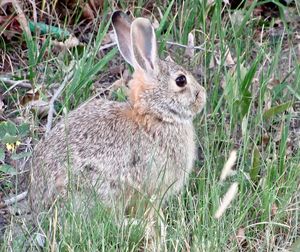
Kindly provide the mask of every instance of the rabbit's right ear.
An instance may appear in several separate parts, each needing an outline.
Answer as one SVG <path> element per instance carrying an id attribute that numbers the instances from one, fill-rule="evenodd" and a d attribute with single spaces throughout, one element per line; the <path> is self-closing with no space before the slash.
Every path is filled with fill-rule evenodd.
<path id="1" fill-rule="evenodd" d="M 117 44 L 120 52 L 123 57 L 129 64 L 133 66 L 133 61 L 131 43 L 131 38 L 130 34 L 131 26 L 131 21 L 128 15 L 121 11 L 115 11 L 112 16 L 112 22 L 115 33 L 117 37 Z"/>
<path id="2" fill-rule="evenodd" d="M 132 43 L 133 59 L 136 64 L 134 65 L 135 69 L 138 68 L 148 73 L 158 72 L 157 65 L 157 58 L 158 60 L 157 51 L 157 45 L 155 32 L 153 27 L 151 23 L 148 19 L 139 17 L 134 20 L 131 26 L 131 37 Z"/>

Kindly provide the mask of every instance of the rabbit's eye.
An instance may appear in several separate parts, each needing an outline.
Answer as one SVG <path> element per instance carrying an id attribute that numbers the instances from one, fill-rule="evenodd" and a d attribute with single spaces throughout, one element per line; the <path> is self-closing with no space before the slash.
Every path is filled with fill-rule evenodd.
<path id="1" fill-rule="evenodd" d="M 187 83 L 186 77 L 183 75 L 179 75 L 181 76 L 177 77 L 175 81 L 176 81 L 177 86 L 182 87 L 184 87 Z"/>

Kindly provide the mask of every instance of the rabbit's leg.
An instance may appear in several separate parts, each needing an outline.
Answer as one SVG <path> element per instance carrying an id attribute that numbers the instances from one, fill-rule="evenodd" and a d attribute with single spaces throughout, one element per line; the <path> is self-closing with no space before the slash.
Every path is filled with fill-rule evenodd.
<path id="1" fill-rule="evenodd" d="M 145 231 L 145 248 L 150 250 L 148 251 L 166 251 L 166 228 L 164 215 L 162 210 L 160 206 L 160 202 L 156 199 L 147 210 L 147 212 L 145 212 L 145 216 L 147 223 Z"/>

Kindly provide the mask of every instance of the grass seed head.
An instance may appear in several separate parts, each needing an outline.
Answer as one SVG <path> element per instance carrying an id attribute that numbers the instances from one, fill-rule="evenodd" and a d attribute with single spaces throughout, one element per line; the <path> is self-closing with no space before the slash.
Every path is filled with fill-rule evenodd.
<path id="1" fill-rule="evenodd" d="M 229 206 L 231 202 L 234 198 L 236 195 L 238 191 L 238 184 L 239 183 L 235 182 L 232 184 L 231 185 L 221 201 L 220 205 L 216 213 L 215 214 L 215 218 L 218 219 L 223 215 L 225 211 Z"/>
<path id="2" fill-rule="evenodd" d="M 233 172 L 232 168 L 233 168 L 237 158 L 237 152 L 236 150 L 232 150 L 230 154 L 229 158 L 225 164 L 223 168 L 221 173 L 220 180 L 221 182 L 225 181 L 225 179 L 233 174 Z"/>

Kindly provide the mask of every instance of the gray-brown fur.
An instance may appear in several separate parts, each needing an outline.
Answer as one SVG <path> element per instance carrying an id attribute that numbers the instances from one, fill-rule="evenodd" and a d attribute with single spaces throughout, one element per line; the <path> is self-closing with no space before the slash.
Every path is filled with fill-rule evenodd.
<path id="1" fill-rule="evenodd" d="M 92 187 L 105 205 L 111 206 L 122 197 L 129 200 L 135 190 L 150 197 L 154 194 L 161 196 L 168 190 L 167 195 L 179 191 L 184 184 L 192 168 L 195 156 L 194 130 L 192 122 L 193 117 L 203 108 L 206 98 L 205 91 L 187 71 L 174 63 L 159 60 L 156 55 L 156 43 L 142 40 L 143 45 L 138 41 L 131 41 L 131 35 L 126 33 L 118 37 L 119 48 L 124 58 L 136 68 L 132 80 L 129 84 L 131 89 L 129 102 L 123 103 L 101 100 L 92 100 L 73 111 L 53 128 L 49 135 L 36 146 L 32 162 L 31 182 L 29 195 L 33 211 L 37 213 L 41 210 L 50 206 L 58 195 L 66 195 L 69 184 L 76 191 L 86 191 Z M 144 18 L 138 18 L 130 24 L 124 13 L 116 12 L 113 17 L 114 30 L 118 33 L 118 24 L 131 25 L 138 29 L 153 29 Z M 187 84 L 183 89 L 176 86 L 175 80 L 179 74 L 184 74 L 187 79 Z M 138 60 L 131 47 L 132 42 L 141 52 Z M 150 50 L 151 56 L 143 58 Z M 142 60 L 143 64 L 139 65 Z"/>

